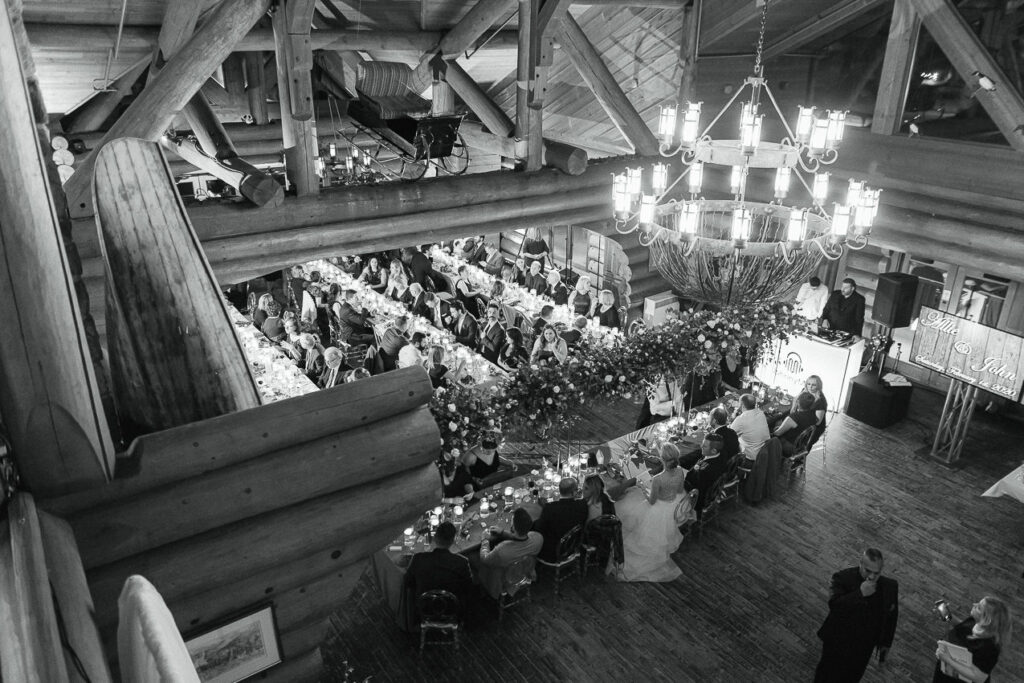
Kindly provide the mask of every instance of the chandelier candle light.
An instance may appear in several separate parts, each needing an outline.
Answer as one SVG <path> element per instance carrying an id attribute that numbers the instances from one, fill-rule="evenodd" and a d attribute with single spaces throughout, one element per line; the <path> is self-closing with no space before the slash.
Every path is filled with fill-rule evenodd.
<path id="1" fill-rule="evenodd" d="M 687 102 L 680 123 L 677 105 L 663 105 L 658 119 L 662 157 L 679 157 L 684 171 L 669 183 L 669 164 L 659 163 L 647 168 L 628 168 L 625 174 L 613 176 L 613 203 L 617 230 L 624 234 L 637 232 L 641 245 L 651 247 L 658 269 L 685 295 L 711 304 L 750 303 L 781 299 L 816 269 L 822 258 L 837 260 L 845 248 L 860 249 L 866 246 L 879 203 L 879 193 L 857 180 L 850 180 L 845 201 L 827 208 L 830 175 L 823 169 L 836 161 L 845 125 L 846 111 L 817 112 L 814 107 L 799 106 L 794 131 L 786 120 L 764 76 L 762 58 L 768 3 L 764 3 L 753 72 L 704 130 L 700 130 L 701 102 Z M 701 195 L 705 166 L 728 167 L 732 199 L 706 199 Z M 773 200 L 768 203 L 749 200 L 746 195 L 750 170 L 774 170 Z M 740 104 L 738 139 L 712 139 L 708 132 L 722 119 L 745 92 L 750 98 Z M 787 135 L 779 143 L 761 140 L 764 118 L 761 109 L 765 102 L 777 116 Z M 805 206 L 797 207 L 794 201 L 794 179 L 802 186 Z M 667 197 L 686 178 L 682 200 Z"/>

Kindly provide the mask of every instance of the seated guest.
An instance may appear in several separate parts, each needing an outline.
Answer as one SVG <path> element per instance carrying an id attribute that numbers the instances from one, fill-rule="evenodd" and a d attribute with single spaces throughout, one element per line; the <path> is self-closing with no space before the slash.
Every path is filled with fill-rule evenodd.
<path id="1" fill-rule="evenodd" d="M 362 270 L 361 258 L 358 255 L 354 256 L 349 256 L 348 255 L 340 257 L 340 261 L 337 265 L 346 273 L 353 277 L 357 277 L 361 274 Z"/>
<path id="2" fill-rule="evenodd" d="M 811 410 L 815 413 L 816 419 L 816 424 L 820 425 L 823 430 L 827 407 L 827 401 L 823 393 L 823 386 L 821 378 L 816 375 L 812 375 L 807 378 L 803 389 L 803 393 L 807 393 L 811 395 L 814 400 Z M 790 413 L 796 412 L 798 408 L 798 403 L 794 402 Z"/>
<path id="3" fill-rule="evenodd" d="M 599 293 L 598 301 L 595 305 L 591 315 L 592 318 L 596 318 L 600 325 L 610 328 L 617 329 L 622 328 L 622 322 L 618 310 L 615 306 L 614 299 L 614 294 L 611 290 L 605 289 Z"/>
<path id="4" fill-rule="evenodd" d="M 544 305 L 540 310 L 537 318 L 533 324 L 533 334 L 536 336 L 541 334 L 544 328 L 553 325 L 553 321 L 554 307 L 551 305 Z"/>
<path id="5" fill-rule="evenodd" d="M 420 332 L 415 332 L 411 338 L 411 343 L 402 346 L 398 354 L 396 366 L 400 368 L 422 365 L 423 359 L 421 353 L 424 349 L 426 336 Z"/>
<path id="6" fill-rule="evenodd" d="M 482 356 L 492 363 L 496 362 L 500 350 L 504 344 L 506 336 L 504 328 L 498 320 L 500 313 L 499 306 L 492 304 L 487 307 L 486 313 L 487 319 L 480 329 L 479 350 Z"/>
<path id="7" fill-rule="evenodd" d="M 586 477 L 583 488 L 583 500 L 587 503 L 588 509 L 587 519 L 590 521 L 602 515 L 615 515 L 615 504 L 605 491 L 605 487 L 603 479 L 598 474 L 591 474 Z"/>
<path id="8" fill-rule="evenodd" d="M 344 354 L 338 349 L 334 347 L 329 347 L 324 350 L 323 356 L 325 363 L 325 368 L 318 381 L 318 386 L 322 389 L 328 389 L 344 382 L 345 374 L 350 368 L 345 362 Z"/>
<path id="9" fill-rule="evenodd" d="M 507 278 L 503 278 L 508 282 L 512 282 L 518 285 L 522 286 L 525 284 L 526 272 L 525 259 L 521 258 L 517 258 L 514 264 L 510 270 Z"/>
<path id="10" fill-rule="evenodd" d="M 738 436 L 734 430 L 727 425 L 729 416 L 727 411 L 723 406 L 719 406 L 710 412 L 710 426 L 711 432 L 722 437 L 723 441 L 722 455 L 726 460 L 730 460 L 740 453 L 741 449 Z"/>
<path id="11" fill-rule="evenodd" d="M 551 270 L 546 277 L 546 293 L 554 302 L 557 306 L 567 305 L 569 293 L 568 289 L 565 284 L 561 282 L 561 276 L 557 270 Z"/>
<path id="12" fill-rule="evenodd" d="M 480 292 L 472 288 L 468 279 L 468 267 L 465 265 L 458 266 L 457 277 L 454 283 L 456 300 L 462 303 L 469 310 L 477 310 L 477 302 Z"/>
<path id="13" fill-rule="evenodd" d="M 480 550 L 479 580 L 482 587 L 492 598 L 498 599 L 504 588 L 503 581 L 505 568 L 524 557 L 536 557 L 544 543 L 544 539 L 541 534 L 531 529 L 533 521 L 528 511 L 522 508 L 518 508 L 513 512 L 511 533 L 492 527 L 489 535 L 484 538 Z M 533 580 L 537 577 L 532 567 L 526 574 Z"/>
<path id="14" fill-rule="evenodd" d="M 273 296 L 268 293 L 262 295 L 258 298 L 256 308 L 252 315 L 252 320 L 253 324 L 256 328 L 261 330 L 264 323 L 269 316 L 267 309 L 268 305 L 273 301 Z"/>
<path id="15" fill-rule="evenodd" d="M 807 392 L 802 392 L 794 403 L 795 410 L 790 412 L 776 428 L 773 435 L 780 437 L 782 451 L 785 456 L 791 456 L 795 451 L 795 441 L 808 427 L 815 427 L 818 423 L 818 418 L 814 409 L 815 399 L 813 395 Z"/>
<path id="16" fill-rule="evenodd" d="M 492 283 L 489 295 L 490 303 L 504 303 L 509 297 L 509 292 L 506 288 L 506 283 L 499 279 L 495 279 Z"/>
<path id="17" fill-rule="evenodd" d="M 473 454 L 475 458 L 471 460 L 470 467 L 470 474 L 477 479 L 483 479 L 498 471 L 501 463 L 497 452 L 498 444 L 495 436 L 485 436 L 482 440 L 479 449 Z"/>
<path id="18" fill-rule="evenodd" d="M 424 296 L 424 306 L 425 310 L 423 315 L 431 324 L 440 329 L 445 329 L 449 327 L 452 318 L 450 306 L 447 301 L 443 300 L 433 292 L 427 292 Z"/>
<path id="19" fill-rule="evenodd" d="M 281 341 L 285 336 L 283 321 L 281 317 L 281 306 L 275 301 L 271 301 L 267 306 L 266 311 L 268 316 L 262 325 L 261 330 L 266 337 L 272 341 Z"/>
<path id="20" fill-rule="evenodd" d="M 512 274 L 513 272 L 513 265 L 507 263 L 501 267 L 500 279 L 507 284 L 519 284 L 514 281 Z"/>
<path id="21" fill-rule="evenodd" d="M 358 367 L 349 372 L 345 377 L 345 383 L 349 383 L 364 379 L 371 377 L 370 371 L 363 367 Z"/>
<path id="22" fill-rule="evenodd" d="M 721 386 L 724 391 L 736 393 L 741 393 L 741 388 L 743 385 L 743 378 L 746 374 L 748 369 L 747 348 L 741 346 L 738 352 L 732 351 L 722 357 L 719 364 L 719 368 L 721 375 Z"/>
<path id="23" fill-rule="evenodd" d="M 389 270 L 387 286 L 384 290 L 384 295 L 398 301 L 402 301 L 409 285 L 408 279 L 403 265 L 400 259 L 391 260 Z"/>
<path id="24" fill-rule="evenodd" d="M 452 301 L 451 306 L 453 318 L 452 324 L 450 329 L 455 336 L 456 342 L 470 348 L 475 348 L 478 340 L 478 324 L 475 318 L 467 312 L 466 308 L 461 301 Z"/>
<path id="25" fill-rule="evenodd" d="M 433 590 L 444 590 L 450 592 L 460 600 L 460 608 L 464 610 L 473 588 L 472 576 L 469 560 L 464 556 L 451 551 L 457 534 L 455 526 L 450 522 L 441 523 L 434 532 L 431 552 L 414 553 L 404 578 L 404 582 L 414 599 L 426 592 Z"/>
<path id="26" fill-rule="evenodd" d="M 395 369 L 399 350 L 409 343 L 406 334 L 409 323 L 409 318 L 403 315 L 396 318 L 390 327 L 381 336 L 378 350 L 386 371 Z"/>
<path id="27" fill-rule="evenodd" d="M 703 376 L 691 371 L 684 378 L 681 384 L 681 388 L 683 392 L 682 401 L 682 406 L 686 410 L 709 403 L 719 398 L 720 373 L 716 372 Z"/>
<path id="28" fill-rule="evenodd" d="M 411 283 L 402 299 L 402 303 L 406 306 L 411 313 L 416 316 L 425 317 L 427 310 L 425 299 L 425 293 L 423 287 L 417 283 Z"/>
<path id="29" fill-rule="evenodd" d="M 370 258 L 369 262 L 360 275 L 358 280 L 365 283 L 379 293 L 383 293 L 387 287 L 388 281 L 388 272 L 381 267 L 379 259 L 375 256 Z"/>
<path id="30" fill-rule="evenodd" d="M 324 371 L 325 363 L 323 355 L 325 350 L 323 346 L 319 343 L 314 335 L 308 333 L 300 334 L 299 343 L 304 352 L 304 359 L 302 365 L 303 371 L 310 380 L 316 382 Z"/>
<path id="31" fill-rule="evenodd" d="M 437 345 L 432 345 L 427 355 L 426 366 L 432 385 L 435 389 L 444 385 L 445 378 L 449 373 L 449 369 L 444 363 L 445 352 L 443 346 Z"/>
<path id="32" fill-rule="evenodd" d="M 554 327 L 549 325 L 545 327 L 541 335 L 537 337 L 530 359 L 532 363 L 544 362 L 549 363 L 561 363 L 565 361 L 568 356 L 568 350 L 566 342 L 558 335 Z"/>
<path id="33" fill-rule="evenodd" d="M 570 293 L 566 304 L 572 309 L 574 315 L 581 316 L 586 316 L 590 313 L 592 306 L 592 299 L 590 293 L 590 278 L 586 275 L 582 275 L 577 281 L 575 287 Z"/>
<path id="34" fill-rule="evenodd" d="M 576 347 L 579 343 L 583 336 L 587 326 L 587 318 L 583 316 L 577 316 L 574 320 L 571 328 L 562 333 L 562 337 L 566 342 L 569 347 Z"/>
<path id="35" fill-rule="evenodd" d="M 463 497 L 469 500 L 478 488 L 478 480 L 474 480 L 469 470 L 475 459 L 470 452 L 447 464 L 447 469 L 442 470 L 442 495 L 446 498 L 454 498 Z"/>
<path id="36" fill-rule="evenodd" d="M 588 506 L 585 501 L 576 498 L 578 484 L 574 478 L 562 478 L 559 484 L 560 500 L 544 504 L 540 517 L 533 525 L 533 530 L 538 532 L 544 536 L 544 543 L 539 555 L 540 559 L 550 562 L 555 562 L 558 546 L 562 537 L 575 526 L 585 524 L 588 513 Z"/>
<path id="37" fill-rule="evenodd" d="M 511 372 L 517 369 L 521 363 L 528 360 L 527 350 L 524 347 L 522 332 L 515 328 L 509 328 L 506 332 L 506 340 L 498 354 L 495 364 L 500 368 L 508 372 Z"/>
<path id="38" fill-rule="evenodd" d="M 542 273 L 542 261 L 533 261 L 530 266 L 530 270 L 525 279 L 524 287 L 537 295 L 542 295 L 546 292 L 547 282 L 545 277 Z"/>
<path id="39" fill-rule="evenodd" d="M 698 462 L 686 475 L 683 488 L 687 491 L 697 490 L 696 509 L 699 515 L 707 501 L 706 496 L 714 485 L 729 469 L 730 460 L 723 455 L 724 440 L 720 435 L 712 433 L 706 436 L 702 442 L 701 449 L 701 458 Z"/>
<path id="40" fill-rule="evenodd" d="M 481 264 L 484 270 L 489 274 L 495 276 L 501 276 L 505 263 L 504 258 L 500 250 L 491 244 L 485 244 L 486 259 Z"/>
<path id="41" fill-rule="evenodd" d="M 756 460 L 758 453 L 771 436 L 765 415 L 756 405 L 756 401 L 753 395 L 745 394 L 740 397 L 740 413 L 733 421 L 730 426 L 737 434 L 741 448 L 746 458 L 750 460 Z"/>
<path id="42" fill-rule="evenodd" d="M 374 343 L 375 339 L 373 332 L 369 328 L 369 315 L 364 307 L 358 312 L 355 307 L 355 301 L 356 293 L 354 289 L 343 290 L 340 300 L 336 302 L 332 309 L 337 321 L 341 340 L 354 345 Z"/>

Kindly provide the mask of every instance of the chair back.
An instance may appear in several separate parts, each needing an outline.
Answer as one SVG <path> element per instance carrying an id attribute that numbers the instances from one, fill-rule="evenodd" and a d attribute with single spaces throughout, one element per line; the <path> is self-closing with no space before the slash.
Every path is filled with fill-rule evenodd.
<path id="1" fill-rule="evenodd" d="M 583 525 L 576 525 L 562 536 L 559 542 L 556 553 L 556 561 L 560 563 L 565 561 L 571 558 L 578 553 L 582 539 Z"/>
<path id="2" fill-rule="evenodd" d="M 806 454 L 810 449 L 817 427 L 817 425 L 812 425 L 799 434 L 794 443 L 794 455 L 799 455 Z"/>
<path id="3" fill-rule="evenodd" d="M 438 623 L 453 623 L 459 621 L 459 599 L 449 591 L 439 589 L 435 589 L 420 594 L 417 599 L 417 611 L 423 621 Z"/>
<path id="4" fill-rule="evenodd" d="M 622 564 L 624 560 L 624 552 L 622 536 L 622 521 L 614 514 L 603 514 L 587 522 L 585 534 L 588 543 L 595 546 L 599 544 L 608 543 L 610 547 L 613 559 L 616 564 Z"/>
<path id="5" fill-rule="evenodd" d="M 717 506 L 718 500 L 724 486 L 727 481 L 726 475 L 722 475 L 711 485 L 702 501 L 702 507 L 701 511 L 702 515 Z"/>
<path id="6" fill-rule="evenodd" d="M 536 573 L 535 569 L 536 559 L 536 555 L 531 555 L 522 557 L 505 567 L 502 576 L 502 593 L 513 596 L 522 588 L 531 584 L 536 579 Z"/>

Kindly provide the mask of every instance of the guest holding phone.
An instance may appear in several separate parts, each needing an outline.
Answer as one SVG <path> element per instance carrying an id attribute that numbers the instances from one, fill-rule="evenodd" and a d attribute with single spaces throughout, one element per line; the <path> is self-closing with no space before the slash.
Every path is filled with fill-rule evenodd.
<path id="1" fill-rule="evenodd" d="M 964 681 L 983 683 L 989 680 L 989 676 L 998 661 L 1001 652 L 1009 643 L 1012 625 L 1010 610 L 1004 602 L 991 596 L 986 596 L 972 606 L 970 616 L 951 628 L 944 641 L 939 641 L 935 654 L 937 661 L 932 681 L 936 683 L 957 683 Z M 951 654 L 950 645 L 966 648 L 973 659 L 970 663 L 956 660 Z"/>

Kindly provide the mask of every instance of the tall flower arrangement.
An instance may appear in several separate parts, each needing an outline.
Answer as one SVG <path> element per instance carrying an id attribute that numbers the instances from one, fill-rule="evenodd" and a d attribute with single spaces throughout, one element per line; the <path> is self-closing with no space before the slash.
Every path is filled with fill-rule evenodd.
<path id="1" fill-rule="evenodd" d="M 506 419 L 510 426 L 532 425 L 539 426 L 567 427 L 578 419 L 586 398 L 582 366 L 577 358 L 560 364 L 522 364 L 507 380 L 503 386 L 503 403 Z"/>
<path id="2" fill-rule="evenodd" d="M 492 399 L 491 393 L 481 393 L 450 382 L 447 386 L 435 389 L 430 404 L 430 409 L 441 435 L 442 445 L 442 460 L 446 462 L 456 459 L 479 444 L 485 433 L 499 429 L 501 422 L 501 412 L 498 405 L 499 399 Z"/>

